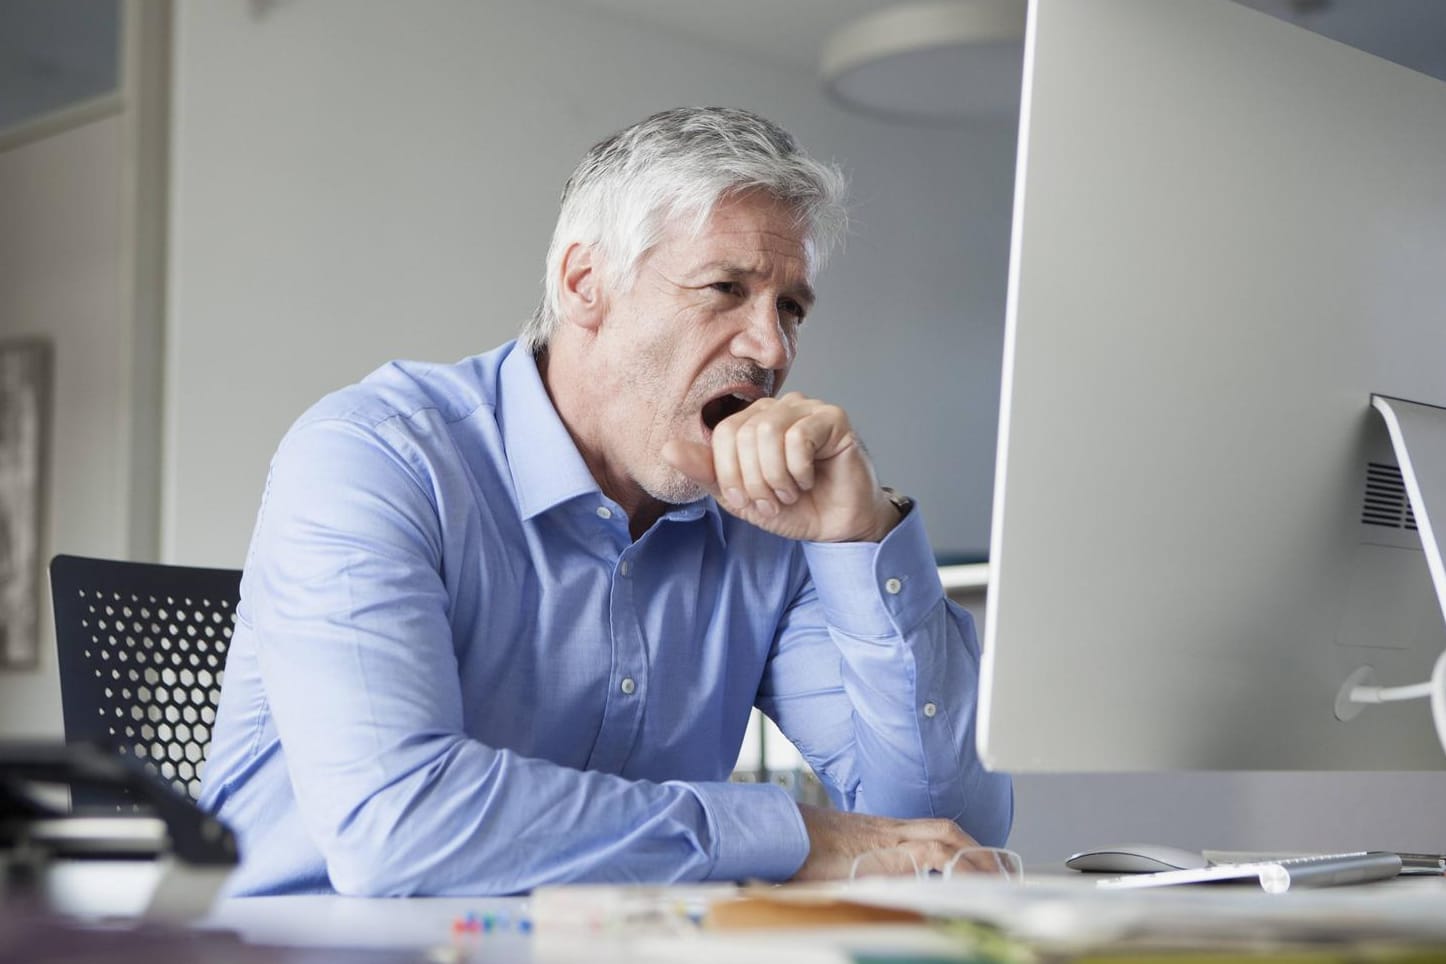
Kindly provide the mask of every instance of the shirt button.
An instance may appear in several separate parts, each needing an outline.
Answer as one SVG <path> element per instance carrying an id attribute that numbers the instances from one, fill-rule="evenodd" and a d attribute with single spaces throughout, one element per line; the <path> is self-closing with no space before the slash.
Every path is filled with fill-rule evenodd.
<path id="1" fill-rule="evenodd" d="M 935 702 L 926 702 L 923 707 L 923 713 L 926 718 L 933 718 L 937 712 L 937 708 Z"/>
<path id="2" fill-rule="evenodd" d="M 622 692 L 626 695 L 632 695 L 636 689 L 635 681 L 630 677 L 626 677 L 621 682 L 620 687 Z"/>
<path id="3" fill-rule="evenodd" d="M 627 577 L 631 575 L 632 565 L 630 560 L 623 560 L 620 565 L 620 571 L 622 576 Z"/>
<path id="4" fill-rule="evenodd" d="M 902 591 L 903 585 L 902 581 L 897 578 L 889 578 L 884 584 L 884 588 L 887 593 L 891 595 L 897 595 Z"/>
<path id="5" fill-rule="evenodd" d="M 596 510 L 596 515 L 600 518 L 605 520 L 611 518 L 612 512 L 607 506 L 598 506 Z"/>

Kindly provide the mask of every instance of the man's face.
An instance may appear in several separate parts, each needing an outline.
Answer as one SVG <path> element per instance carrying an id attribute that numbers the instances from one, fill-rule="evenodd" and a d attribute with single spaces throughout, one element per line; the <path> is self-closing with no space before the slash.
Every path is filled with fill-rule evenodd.
<path id="1" fill-rule="evenodd" d="M 606 320 L 599 332 L 599 347 L 608 351 L 607 382 L 598 401 L 609 408 L 608 437 L 603 440 L 605 469 L 614 483 L 630 481 L 654 498 L 676 504 L 700 498 L 702 488 L 663 461 L 660 451 L 673 438 L 710 444 L 714 425 L 758 398 L 778 392 L 794 360 L 800 323 L 812 304 L 813 248 L 791 207 L 756 192 L 723 201 L 696 237 L 687 225 L 673 225 L 640 263 L 633 285 L 626 291 L 611 287 Z"/>

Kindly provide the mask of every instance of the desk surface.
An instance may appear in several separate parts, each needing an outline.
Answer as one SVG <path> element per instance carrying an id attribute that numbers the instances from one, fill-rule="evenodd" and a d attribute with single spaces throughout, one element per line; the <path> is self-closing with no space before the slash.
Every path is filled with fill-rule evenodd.
<path id="1" fill-rule="evenodd" d="M 381 948 L 423 950 L 460 946 L 467 947 L 466 960 L 532 960 L 530 937 L 514 924 L 528 913 L 527 898 L 440 898 L 374 899 L 321 895 L 315 896 L 233 898 L 221 901 L 201 926 L 233 931 L 249 942 L 278 945 Z M 483 935 L 453 935 L 453 923 L 470 913 L 508 918 L 508 926 Z"/>
<path id="2" fill-rule="evenodd" d="M 808 931 L 735 933 L 550 931 L 523 933 L 515 922 L 530 912 L 529 898 L 440 898 L 372 899 L 331 896 L 238 898 L 222 901 L 201 926 L 233 931 L 250 943 L 297 946 L 412 950 L 424 952 L 427 961 L 505 962 L 519 961 L 602 964 L 650 960 L 763 964 L 774 961 L 796 964 L 831 964 L 852 961 L 851 951 L 950 953 L 957 946 L 945 936 L 927 927 L 862 927 L 828 932 Z M 508 921 L 488 932 L 455 933 L 453 924 L 470 913 Z"/>
<path id="3" fill-rule="evenodd" d="M 544 922 L 530 935 L 516 925 L 531 910 L 529 898 L 473 898 L 364 899 L 333 896 L 236 898 L 221 902 L 203 925 L 230 930 L 255 943 L 313 946 L 387 948 L 425 951 L 429 960 L 482 962 L 520 960 L 548 962 L 650 960 L 749 961 L 825 962 L 850 960 L 848 951 L 945 952 L 960 950 L 954 939 L 927 927 L 865 927 L 810 931 L 719 933 L 640 931 L 592 931 L 550 927 Z M 894 888 L 898 902 L 937 910 L 1008 921 L 1061 939 L 1150 921 L 1210 930 L 1237 923 L 1265 934 L 1272 928 L 1300 928 L 1328 922 L 1363 938 L 1397 935 L 1433 938 L 1446 946 L 1446 878 L 1406 878 L 1355 887 L 1334 887 L 1273 896 L 1245 886 L 1173 888 L 1142 892 L 1100 892 L 1085 875 L 1043 875 L 1024 887 L 1007 886 Z M 497 922 L 487 933 L 454 933 L 454 922 L 470 914 Z M 864 887 L 853 893 L 873 900 L 879 893 Z"/>

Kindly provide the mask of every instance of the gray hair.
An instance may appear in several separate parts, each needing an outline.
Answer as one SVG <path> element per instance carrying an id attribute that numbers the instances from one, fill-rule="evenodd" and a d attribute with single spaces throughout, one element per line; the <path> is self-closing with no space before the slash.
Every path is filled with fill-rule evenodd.
<path id="1" fill-rule="evenodd" d="M 630 286 L 641 258 L 659 242 L 666 225 L 675 219 L 691 219 L 694 232 L 700 231 L 720 201 L 740 193 L 758 189 L 793 207 L 814 246 L 817 263 L 821 265 L 846 230 L 845 177 L 836 166 L 811 159 L 788 132 L 752 112 L 732 108 L 677 108 L 657 113 L 593 146 L 586 154 L 564 187 L 559 216 L 547 256 L 543 300 L 520 334 L 520 342 L 535 354 L 546 347 L 560 319 L 560 265 L 564 253 L 573 241 L 596 245 L 612 277 Z"/>

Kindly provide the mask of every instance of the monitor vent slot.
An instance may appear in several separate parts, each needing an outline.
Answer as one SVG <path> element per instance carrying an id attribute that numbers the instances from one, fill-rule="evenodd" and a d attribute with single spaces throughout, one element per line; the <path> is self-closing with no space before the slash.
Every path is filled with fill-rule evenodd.
<path id="1" fill-rule="evenodd" d="M 1398 466 L 1373 462 L 1368 464 L 1361 520 L 1363 524 L 1413 531 L 1418 530 L 1401 471 Z"/>

